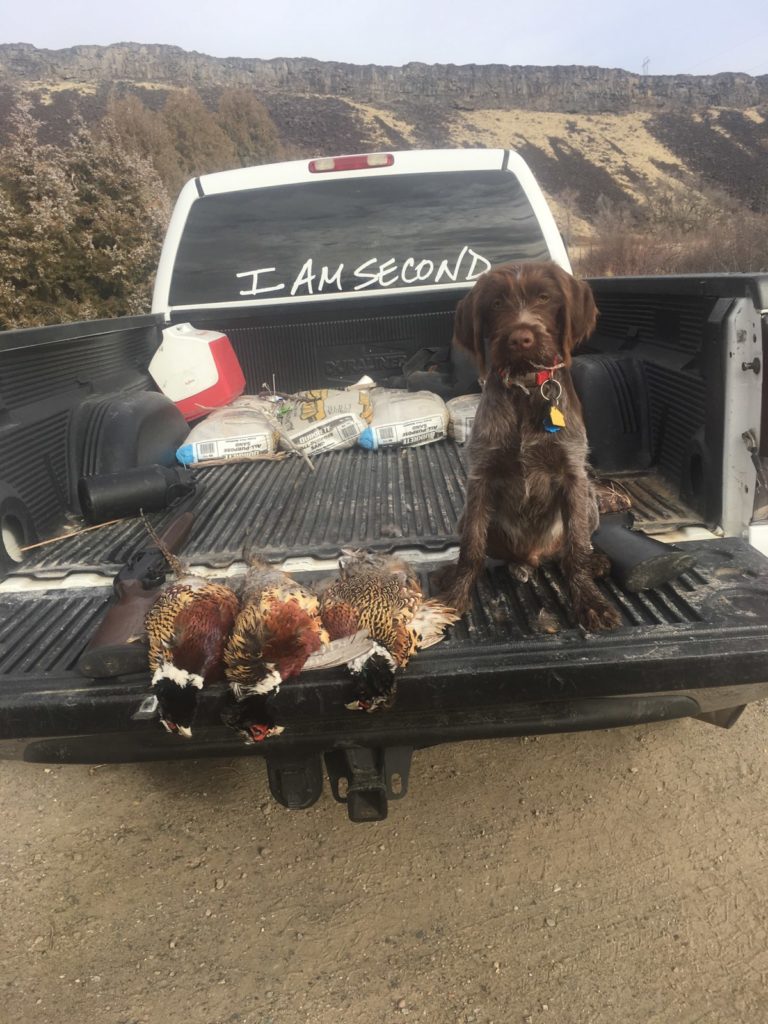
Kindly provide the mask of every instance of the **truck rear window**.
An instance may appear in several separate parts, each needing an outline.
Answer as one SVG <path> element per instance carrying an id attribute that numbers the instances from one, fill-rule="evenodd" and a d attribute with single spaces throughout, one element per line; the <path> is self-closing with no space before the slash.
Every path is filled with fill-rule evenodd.
<path id="1" fill-rule="evenodd" d="M 505 261 L 547 258 L 548 251 L 536 216 L 515 174 L 501 170 L 474 170 L 325 180 L 203 196 L 192 204 L 179 246 L 170 289 L 170 304 L 175 307 L 299 298 L 343 293 L 360 294 L 403 287 L 436 287 L 472 281 L 492 265 Z"/>

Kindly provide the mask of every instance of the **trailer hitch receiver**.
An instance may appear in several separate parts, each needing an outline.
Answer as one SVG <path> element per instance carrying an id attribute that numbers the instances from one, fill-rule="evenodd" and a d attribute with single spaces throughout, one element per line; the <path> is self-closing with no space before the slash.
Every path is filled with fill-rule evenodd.
<path id="1" fill-rule="evenodd" d="M 346 804 L 350 820 L 354 822 L 371 822 L 387 819 L 389 799 L 400 799 L 407 794 L 409 776 L 413 747 L 393 747 L 379 748 L 349 747 L 325 753 L 325 761 L 333 795 L 338 802 Z"/>

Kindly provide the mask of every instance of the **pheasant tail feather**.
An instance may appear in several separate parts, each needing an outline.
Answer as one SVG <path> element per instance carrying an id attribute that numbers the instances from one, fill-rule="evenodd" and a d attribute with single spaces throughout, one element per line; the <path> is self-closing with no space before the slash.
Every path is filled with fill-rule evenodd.
<path id="1" fill-rule="evenodd" d="M 446 628 L 458 620 L 461 616 L 451 607 L 444 604 L 436 599 L 429 599 L 422 602 L 417 609 L 409 625 L 418 638 L 418 649 L 428 648 L 440 642 L 444 637 Z"/>

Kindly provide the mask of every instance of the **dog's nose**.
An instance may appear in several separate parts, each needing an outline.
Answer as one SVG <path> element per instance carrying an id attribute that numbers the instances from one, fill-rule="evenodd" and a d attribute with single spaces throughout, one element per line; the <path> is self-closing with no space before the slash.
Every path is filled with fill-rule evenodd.
<path id="1" fill-rule="evenodd" d="M 527 349 L 534 345 L 535 339 L 533 331 L 528 328 L 522 327 L 511 331 L 510 340 L 514 346 L 524 349 Z"/>

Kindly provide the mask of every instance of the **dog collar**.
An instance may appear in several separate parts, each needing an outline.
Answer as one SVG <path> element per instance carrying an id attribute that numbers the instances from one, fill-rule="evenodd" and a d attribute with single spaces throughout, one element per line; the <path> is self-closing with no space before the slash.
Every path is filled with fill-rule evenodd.
<path id="1" fill-rule="evenodd" d="M 547 433 L 554 434 L 565 428 L 566 424 L 565 418 L 559 405 L 563 390 L 562 382 L 555 377 L 555 372 L 565 367 L 565 362 L 560 362 L 548 367 L 539 367 L 534 364 L 535 368 L 531 373 L 519 376 L 511 376 L 507 370 L 496 371 L 503 386 L 507 389 L 518 387 L 530 397 L 531 393 L 530 388 L 538 388 L 539 393 L 548 406 L 542 425 Z M 480 379 L 479 383 L 483 389 L 486 383 L 486 379 Z"/>
<path id="2" fill-rule="evenodd" d="M 565 367 L 565 362 L 554 363 L 551 367 L 537 367 L 531 372 L 523 375 L 513 376 L 505 369 L 498 371 L 498 375 L 505 388 L 510 388 L 516 386 L 530 394 L 529 388 L 539 388 L 546 382 L 553 379 L 556 371 Z"/>

